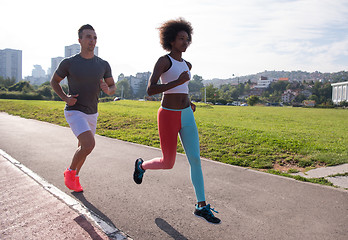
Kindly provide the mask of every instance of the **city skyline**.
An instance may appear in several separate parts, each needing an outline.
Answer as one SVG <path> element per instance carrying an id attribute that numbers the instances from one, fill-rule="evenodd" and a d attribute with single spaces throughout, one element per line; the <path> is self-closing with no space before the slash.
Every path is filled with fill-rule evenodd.
<path id="1" fill-rule="evenodd" d="M 157 28 L 166 20 L 182 17 L 191 22 L 194 29 L 192 44 L 182 57 L 193 64 L 192 73 L 207 79 L 219 78 L 223 79 L 267 71 L 304 71 L 337 72 L 347 70 L 348 60 L 348 2 L 343 0 L 322 1 L 306 0 L 248 0 L 241 2 L 232 0 L 215 2 L 210 0 L 178 1 L 164 5 L 161 1 L 153 0 L 145 1 L 129 1 L 122 3 L 110 3 L 106 1 L 70 1 L 63 0 L 53 9 L 43 0 L 34 1 L 35 8 L 31 2 L 19 0 L 5 0 L 0 3 L 3 13 L 0 18 L 3 23 L 0 27 L 3 37 L 0 43 L 0 49 L 8 48 L 22 50 L 23 78 L 30 75 L 34 65 L 41 65 L 46 72 L 51 64 L 51 59 L 64 55 L 64 46 L 78 44 L 77 29 L 82 25 L 88 23 L 95 27 L 98 38 L 99 56 L 109 62 L 112 68 L 114 79 L 120 74 L 133 75 L 138 72 L 152 71 L 155 63 L 160 56 L 167 53 L 160 47 Z"/>

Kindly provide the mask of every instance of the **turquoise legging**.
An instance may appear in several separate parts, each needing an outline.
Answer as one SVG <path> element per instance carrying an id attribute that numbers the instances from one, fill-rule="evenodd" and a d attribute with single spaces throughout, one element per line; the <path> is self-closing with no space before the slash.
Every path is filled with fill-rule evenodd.
<path id="1" fill-rule="evenodd" d="M 190 165 L 190 170 L 191 180 L 193 184 L 198 202 L 205 201 L 204 183 L 201 165 L 198 130 L 195 121 L 191 107 L 179 110 L 160 107 L 158 111 L 158 126 L 161 148 L 163 156 L 162 158 L 156 158 L 146 161 L 142 164 L 142 168 L 146 170 L 149 169 L 169 169 L 173 168 L 176 159 L 177 141 L 178 133 L 180 134 L 180 138 Z"/>

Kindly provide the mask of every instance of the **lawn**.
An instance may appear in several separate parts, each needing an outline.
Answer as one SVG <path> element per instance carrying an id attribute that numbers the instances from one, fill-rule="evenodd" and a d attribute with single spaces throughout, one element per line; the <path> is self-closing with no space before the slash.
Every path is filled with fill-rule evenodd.
<path id="1" fill-rule="evenodd" d="M 348 162 L 348 111 L 343 109 L 328 109 L 254 106 L 255 107 L 225 106 L 216 106 L 201 104 L 197 104 L 197 110 L 195 115 L 200 137 L 201 156 L 210 159 L 230 164 L 261 169 L 277 169 L 276 166 L 282 166 L 288 169 L 336 165 Z M 157 129 L 156 115 L 160 102 L 120 100 L 122 101 L 99 103 L 99 118 L 97 128 L 97 134 L 126 141 L 142 144 L 159 148 L 159 141 Z M 0 110 L 14 115 L 41 120 L 64 126 L 68 126 L 65 121 L 63 112 L 64 102 L 44 101 L 12 100 L 0 100 Z M 183 148 L 178 143 L 178 152 L 183 152 Z"/>

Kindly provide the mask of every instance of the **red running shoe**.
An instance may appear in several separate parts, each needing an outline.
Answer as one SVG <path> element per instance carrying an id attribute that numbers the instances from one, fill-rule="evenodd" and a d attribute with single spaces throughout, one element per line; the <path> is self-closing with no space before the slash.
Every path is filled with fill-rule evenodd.
<path id="1" fill-rule="evenodd" d="M 79 176 L 76 176 L 75 179 L 75 186 L 73 190 L 76 192 L 82 192 L 83 190 L 83 189 L 79 181 Z"/>
<path id="2" fill-rule="evenodd" d="M 75 170 L 71 170 L 71 172 L 69 169 L 65 170 L 64 175 L 64 180 L 66 187 L 67 187 L 71 190 L 74 190 L 75 186 L 75 178 L 76 172 Z"/>

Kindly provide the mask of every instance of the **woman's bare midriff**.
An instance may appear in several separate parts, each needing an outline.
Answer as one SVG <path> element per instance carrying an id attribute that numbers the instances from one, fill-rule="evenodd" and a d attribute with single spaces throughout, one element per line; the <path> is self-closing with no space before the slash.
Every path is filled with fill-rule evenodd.
<path id="1" fill-rule="evenodd" d="M 182 109 L 186 108 L 190 106 L 190 101 L 188 95 L 189 94 L 185 94 L 177 93 L 175 94 L 164 94 L 162 100 L 162 106 L 166 108 L 173 109 Z"/>

